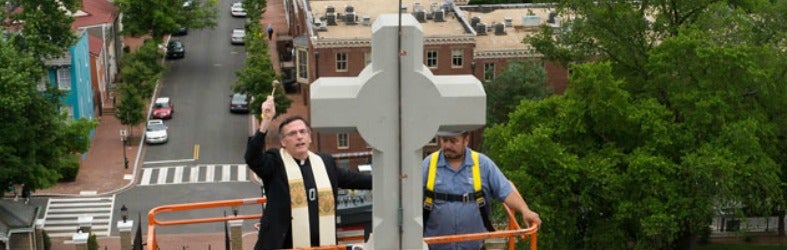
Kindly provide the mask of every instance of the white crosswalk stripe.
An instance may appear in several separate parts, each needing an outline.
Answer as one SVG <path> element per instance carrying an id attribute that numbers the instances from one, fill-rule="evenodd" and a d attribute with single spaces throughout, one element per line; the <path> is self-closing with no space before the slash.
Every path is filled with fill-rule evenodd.
<path id="1" fill-rule="evenodd" d="M 138 185 L 142 186 L 155 185 L 187 184 L 190 183 L 206 183 L 229 182 L 248 182 L 247 164 L 205 164 L 207 165 L 185 166 L 174 166 L 158 167 L 142 168 L 141 176 Z"/>
<path id="2" fill-rule="evenodd" d="M 44 216 L 44 229 L 50 237 L 72 237 L 76 230 L 85 225 L 80 225 L 80 217 L 93 217 L 90 225 L 92 233 L 99 237 L 104 236 L 109 236 L 111 228 L 112 214 L 115 195 L 104 197 L 74 198 L 55 198 L 49 199 Z"/>

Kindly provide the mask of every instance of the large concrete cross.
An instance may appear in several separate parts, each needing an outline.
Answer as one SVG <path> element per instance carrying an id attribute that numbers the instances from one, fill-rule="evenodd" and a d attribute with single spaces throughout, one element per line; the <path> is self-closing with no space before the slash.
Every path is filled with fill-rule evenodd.
<path id="1" fill-rule="evenodd" d="M 401 51 L 397 51 L 398 14 L 380 15 L 372 26 L 372 62 L 356 77 L 321 77 L 311 85 L 311 123 L 316 130 L 324 132 L 348 132 L 357 131 L 373 149 L 373 211 L 372 234 L 365 246 L 372 249 L 427 249 L 423 240 L 422 215 L 422 147 L 431 140 L 439 129 L 474 129 L 485 125 L 486 98 L 482 83 L 471 75 L 435 76 L 423 63 L 423 33 L 420 25 L 411 14 L 401 14 Z M 401 73 L 398 69 L 397 63 L 401 63 Z"/>

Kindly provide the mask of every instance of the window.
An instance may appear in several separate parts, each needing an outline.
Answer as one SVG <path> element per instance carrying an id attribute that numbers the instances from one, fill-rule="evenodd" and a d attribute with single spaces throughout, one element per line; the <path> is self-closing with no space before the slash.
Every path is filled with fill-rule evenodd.
<path id="1" fill-rule="evenodd" d="M 349 169 L 350 165 L 350 160 L 348 159 L 338 159 L 336 160 L 337 164 L 337 167 L 347 169 Z"/>
<path id="2" fill-rule="evenodd" d="M 308 79 L 308 59 L 307 54 L 305 50 L 298 50 L 297 53 L 297 63 L 298 61 L 297 70 L 297 74 L 298 78 L 307 79 Z"/>
<path id="3" fill-rule="evenodd" d="M 463 52 L 465 52 L 461 49 L 453 49 L 452 52 L 452 67 L 459 68 L 463 66 Z"/>
<path id="4" fill-rule="evenodd" d="M 340 149 L 345 149 L 349 148 L 349 137 L 347 133 L 338 133 L 337 136 L 337 148 Z"/>
<path id="5" fill-rule="evenodd" d="M 365 65 L 367 65 L 371 63 L 371 52 L 366 52 L 364 55 Z"/>
<path id="6" fill-rule="evenodd" d="M 336 53 L 336 71 L 339 72 L 346 72 L 347 70 L 347 53 L 345 52 L 338 52 L 340 53 Z"/>
<path id="7" fill-rule="evenodd" d="M 484 66 L 484 80 L 486 81 L 490 81 L 494 79 L 495 75 L 495 67 L 494 63 L 485 63 Z"/>
<path id="8" fill-rule="evenodd" d="M 67 105 L 61 107 L 61 112 L 63 112 L 67 114 L 68 118 L 74 118 L 73 106 Z"/>
<path id="9" fill-rule="evenodd" d="M 438 60 L 437 62 L 438 55 L 437 50 L 428 50 L 427 52 L 426 63 L 427 67 L 431 68 L 435 68 L 438 67 Z"/>
<path id="10" fill-rule="evenodd" d="M 41 78 L 37 85 L 37 90 L 42 92 L 46 90 L 47 86 L 46 87 L 48 80 L 45 78 Z"/>
<path id="11" fill-rule="evenodd" d="M 58 85 L 59 89 L 64 90 L 70 90 L 71 88 L 71 79 L 70 68 L 68 67 L 63 67 L 65 68 L 61 68 L 57 69 L 57 77 Z"/>

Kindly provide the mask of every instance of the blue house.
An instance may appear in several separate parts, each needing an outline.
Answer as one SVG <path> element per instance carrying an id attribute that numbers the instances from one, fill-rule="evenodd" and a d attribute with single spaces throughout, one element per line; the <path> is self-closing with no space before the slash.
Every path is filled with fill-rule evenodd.
<path id="1" fill-rule="evenodd" d="M 77 31 L 78 40 L 76 44 L 70 47 L 63 57 L 47 60 L 44 62 L 47 67 L 47 77 L 50 83 L 55 84 L 59 89 L 65 93 L 61 103 L 61 110 L 68 113 L 73 119 L 81 119 L 79 118 L 91 119 L 95 119 L 95 112 L 92 86 L 88 37 L 88 33 L 81 31 Z"/>

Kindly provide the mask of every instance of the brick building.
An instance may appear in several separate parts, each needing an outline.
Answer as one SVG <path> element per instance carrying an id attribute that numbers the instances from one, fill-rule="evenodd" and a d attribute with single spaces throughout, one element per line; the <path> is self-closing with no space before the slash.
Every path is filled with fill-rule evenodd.
<path id="1" fill-rule="evenodd" d="M 560 17 L 555 15 L 550 4 L 515 4 L 474 6 L 450 1 L 404 0 L 399 7 L 399 1 L 385 0 L 360 0 L 354 1 L 332 0 L 285 0 L 285 15 L 289 30 L 278 32 L 276 41 L 282 68 L 286 78 L 292 78 L 308 107 L 310 84 L 320 77 L 329 76 L 345 77 L 358 75 L 371 60 L 371 26 L 378 15 L 400 12 L 413 16 L 421 23 L 424 36 L 424 64 L 436 75 L 473 75 L 483 82 L 492 80 L 505 69 L 508 63 L 520 60 L 543 60 L 529 45 L 523 43 L 523 39 L 537 31 L 543 25 L 560 26 Z M 371 150 L 358 133 L 313 133 L 316 150 L 337 155 L 341 165 L 353 166 L 370 162 Z M 568 71 L 555 62 L 542 61 L 548 76 L 547 83 L 558 93 L 562 93 L 566 88 Z M 473 133 L 473 145 L 476 149 L 481 141 L 480 130 Z M 434 151 L 436 147 L 434 140 L 426 145 L 424 154 Z M 397 53 L 398 48 L 381 48 L 379 53 Z"/>

